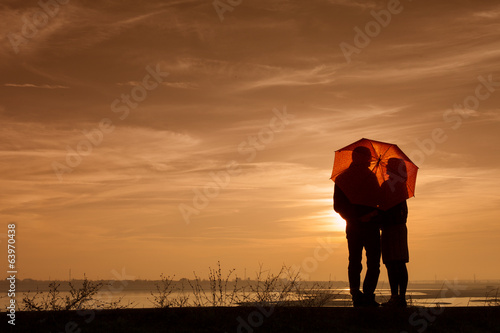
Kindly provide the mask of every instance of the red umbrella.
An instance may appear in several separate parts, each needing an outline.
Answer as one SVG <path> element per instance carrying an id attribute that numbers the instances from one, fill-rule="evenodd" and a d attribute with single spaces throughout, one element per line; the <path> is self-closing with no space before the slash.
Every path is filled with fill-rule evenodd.
<path id="1" fill-rule="evenodd" d="M 380 208 L 386 210 L 407 199 L 414 196 L 416 179 L 418 168 L 401 150 L 397 145 L 363 138 L 335 152 L 335 159 L 331 178 L 340 188 L 353 204 L 357 204 Z"/>

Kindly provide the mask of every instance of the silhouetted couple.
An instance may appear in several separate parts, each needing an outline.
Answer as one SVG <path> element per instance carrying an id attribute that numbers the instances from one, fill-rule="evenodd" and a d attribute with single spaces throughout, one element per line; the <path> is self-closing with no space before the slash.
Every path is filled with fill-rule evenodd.
<path id="1" fill-rule="evenodd" d="M 334 200 L 334 208 L 346 221 L 346 235 L 349 254 L 348 275 L 351 295 L 354 307 L 374 307 L 379 306 L 374 293 L 378 282 L 380 271 L 380 259 L 381 255 L 387 269 L 391 293 L 391 299 L 382 305 L 398 307 L 406 307 L 405 295 L 408 282 L 408 275 L 406 264 L 409 260 L 406 222 L 408 210 L 405 200 L 389 208 L 383 199 L 399 191 L 406 191 L 406 169 L 402 160 L 395 158 L 389 159 L 387 166 L 387 179 L 380 187 L 375 175 L 370 169 L 372 157 L 369 149 L 361 146 L 353 149 L 351 165 L 335 179 Z M 363 284 L 363 291 L 359 290 L 361 286 L 362 257 L 363 249 L 365 249 L 367 270 Z M 354 196 L 357 201 L 365 204 L 352 204 Z M 386 210 L 374 208 L 379 207 Z"/>

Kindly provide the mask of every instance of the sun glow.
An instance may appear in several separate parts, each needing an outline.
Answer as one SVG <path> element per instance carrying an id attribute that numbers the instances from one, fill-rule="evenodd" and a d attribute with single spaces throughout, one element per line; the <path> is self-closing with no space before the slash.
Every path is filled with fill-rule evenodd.
<path id="1" fill-rule="evenodd" d="M 314 219 L 322 221 L 326 227 L 324 228 L 334 232 L 337 231 L 345 231 L 345 220 L 337 213 L 332 209 L 333 210 L 326 210 L 319 212 L 316 216 L 315 214 Z"/>
<path id="2" fill-rule="evenodd" d="M 344 231 L 345 229 L 346 222 L 345 221 L 339 214 L 332 210 L 329 213 L 331 222 L 334 230 L 337 231 Z"/>

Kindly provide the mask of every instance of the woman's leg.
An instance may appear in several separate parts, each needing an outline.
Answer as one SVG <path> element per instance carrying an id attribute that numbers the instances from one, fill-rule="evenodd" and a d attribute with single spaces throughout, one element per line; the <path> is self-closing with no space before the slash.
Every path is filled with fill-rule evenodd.
<path id="1" fill-rule="evenodd" d="M 397 300 L 396 305 L 399 307 L 405 307 L 407 306 L 406 299 L 406 293 L 408 282 L 408 273 L 406 265 L 407 264 L 403 261 L 399 261 L 394 263 L 396 274 L 397 285 L 396 290 L 400 289 L 399 290 L 399 295 L 397 296 Z"/>
<path id="2" fill-rule="evenodd" d="M 388 277 L 389 282 L 392 296 L 397 296 L 398 294 L 398 288 L 399 284 L 398 271 L 397 263 L 393 262 L 389 262 L 385 264 L 387 269 Z"/>
<path id="3" fill-rule="evenodd" d="M 400 292 L 399 290 L 399 295 L 403 297 L 405 297 L 408 283 L 408 271 L 405 262 L 401 262 L 399 266 L 399 283 L 398 281 Z"/>

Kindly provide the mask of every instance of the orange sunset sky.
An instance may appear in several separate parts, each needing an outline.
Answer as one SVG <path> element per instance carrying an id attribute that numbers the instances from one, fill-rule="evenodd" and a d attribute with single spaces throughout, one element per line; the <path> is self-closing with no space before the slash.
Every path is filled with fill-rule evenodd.
<path id="1" fill-rule="evenodd" d="M 0 229 L 2 275 L 7 271 L 7 224 L 16 223 L 17 278 L 66 279 L 71 268 L 72 278 L 110 279 L 125 271 L 128 278 L 158 279 L 161 273 L 183 277 L 203 276 L 220 261 L 224 270 L 235 268 L 239 277 L 252 277 L 260 265 L 277 273 L 282 264 L 300 269 L 306 279 L 347 280 L 347 248 L 343 221 L 332 209 L 333 182 L 329 179 L 336 150 L 363 137 L 397 144 L 419 167 L 415 198 L 409 199 L 410 280 L 436 279 L 499 279 L 500 225 L 500 139 L 500 5 L 497 1 L 365 0 L 274 0 L 90 1 L 79 0 L 1 1 L 0 6 L 0 157 Z M 388 280 L 382 266 L 381 279 Z"/>

